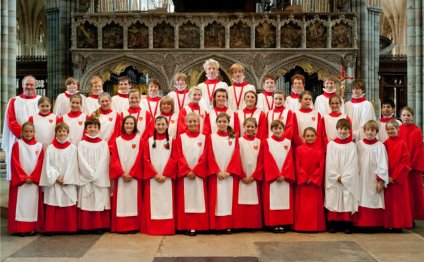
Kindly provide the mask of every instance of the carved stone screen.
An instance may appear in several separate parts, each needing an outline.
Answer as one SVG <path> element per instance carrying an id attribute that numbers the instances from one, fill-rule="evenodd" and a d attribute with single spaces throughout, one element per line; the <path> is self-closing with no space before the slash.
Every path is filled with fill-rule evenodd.
<path id="1" fill-rule="evenodd" d="M 280 46 L 282 48 L 301 48 L 302 38 L 302 30 L 301 26 L 298 25 L 291 22 L 287 24 L 286 24 L 281 27 Z"/>
<path id="2" fill-rule="evenodd" d="M 128 48 L 133 49 L 139 49 L 148 48 L 149 46 L 148 31 L 148 27 L 145 25 L 138 22 L 128 27 Z"/>
<path id="3" fill-rule="evenodd" d="M 205 27 L 205 41 L 204 39 L 205 44 L 205 48 L 224 48 L 225 46 L 225 29 L 223 25 L 216 23 L 218 22 L 214 22 Z"/>
<path id="4" fill-rule="evenodd" d="M 96 48 L 98 47 L 97 36 L 97 27 L 93 25 L 88 22 L 85 22 L 85 23 L 78 26 L 76 31 L 77 35 L 77 47 L 80 48 Z"/>
<path id="5" fill-rule="evenodd" d="M 352 29 L 348 24 L 344 22 L 339 22 L 341 23 L 336 23 L 332 28 L 332 36 L 331 47 L 334 48 L 351 48 L 353 44 Z"/>
<path id="6" fill-rule="evenodd" d="M 258 25 L 255 30 L 255 47 L 258 48 L 275 48 L 276 46 L 276 27 L 273 25 L 269 23 L 265 23 Z"/>
<path id="7" fill-rule="evenodd" d="M 312 21 L 308 27 L 307 26 L 307 31 L 306 35 L 307 39 L 307 43 L 306 47 L 309 48 L 326 48 L 327 46 L 327 28 L 324 24 L 323 22 L 317 21 Z"/>
<path id="8" fill-rule="evenodd" d="M 108 49 L 106 48 L 116 49 L 114 48 L 121 49 L 123 48 L 123 28 L 119 25 L 113 22 L 104 27 L 103 30 L 103 48 Z"/>
<path id="9" fill-rule="evenodd" d="M 179 29 L 179 48 L 200 48 L 200 28 L 196 25 L 189 22 L 182 25 Z"/>
<path id="10" fill-rule="evenodd" d="M 230 27 L 230 47 L 233 48 L 250 48 L 251 44 L 249 43 L 251 42 L 250 37 L 250 28 L 247 24 L 240 22 L 239 22 Z"/>
<path id="11" fill-rule="evenodd" d="M 154 48 L 174 48 L 174 28 L 170 25 L 167 23 L 163 22 L 154 27 L 153 32 L 153 44 Z"/>

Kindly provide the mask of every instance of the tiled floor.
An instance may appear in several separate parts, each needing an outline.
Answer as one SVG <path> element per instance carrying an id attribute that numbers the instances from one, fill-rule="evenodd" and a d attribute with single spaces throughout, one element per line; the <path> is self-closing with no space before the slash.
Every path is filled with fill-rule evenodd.
<path id="1" fill-rule="evenodd" d="M 1 261 L 58 261 L 119 261 L 192 262 L 245 262 L 268 261 L 394 261 L 423 261 L 424 253 L 424 238 L 420 235 L 424 230 L 424 222 L 418 222 L 416 227 L 413 231 L 407 230 L 402 234 L 382 233 L 367 234 L 359 233 L 348 235 L 341 233 L 332 234 L 326 233 L 301 233 L 289 232 L 285 234 L 276 234 L 265 232 L 236 233 L 229 235 L 221 235 L 213 234 L 190 237 L 184 235 L 166 236 L 149 236 L 141 234 L 129 235 L 106 233 L 102 235 L 79 235 L 46 237 L 38 235 L 33 237 L 20 237 L 7 235 L 5 225 L 8 221 L 2 218 L 0 235 L 1 255 Z"/>

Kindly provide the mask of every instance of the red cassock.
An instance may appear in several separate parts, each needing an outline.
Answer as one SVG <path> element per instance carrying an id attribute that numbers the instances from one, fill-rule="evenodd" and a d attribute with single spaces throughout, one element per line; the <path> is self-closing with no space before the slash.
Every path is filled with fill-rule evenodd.
<path id="1" fill-rule="evenodd" d="M 296 149 L 296 158 L 297 185 L 295 189 L 295 217 L 294 230 L 299 231 L 325 231 L 325 222 L 323 196 L 322 183 L 324 174 L 325 158 L 322 148 L 316 143 L 311 144 L 305 143 Z M 310 180 L 309 185 L 307 182 Z"/>
<path id="2" fill-rule="evenodd" d="M 176 153 L 173 141 L 169 140 L 169 148 L 166 148 L 167 143 L 164 134 L 157 134 L 156 143 L 156 148 L 152 147 L 154 141 L 152 136 L 145 142 L 143 152 L 144 160 L 144 172 L 143 176 L 144 182 L 143 207 L 141 226 L 141 232 L 153 235 L 166 235 L 175 234 L 174 190 L 174 183 L 173 181 L 176 177 Z M 166 177 L 165 181 L 161 183 L 156 181 L 154 178 L 158 174 Z"/>
<path id="3" fill-rule="evenodd" d="M 258 138 L 245 136 L 239 139 L 240 153 L 241 162 L 242 166 L 241 175 L 239 183 L 238 200 L 234 215 L 234 228 L 251 228 L 255 229 L 262 228 L 263 221 L 262 216 L 261 182 L 263 178 L 263 143 Z M 251 177 L 255 179 L 247 185 L 241 179 Z"/>
<path id="4" fill-rule="evenodd" d="M 285 126 L 284 131 L 284 136 L 289 139 L 291 140 L 293 136 L 293 126 L 292 128 L 294 115 L 293 113 L 290 109 L 283 107 L 285 106 L 279 106 L 281 107 L 276 107 L 268 112 L 267 115 L 267 133 L 268 133 L 267 137 L 271 137 L 272 136 L 271 125 L 272 121 L 277 120 L 278 120 L 282 121 Z"/>
<path id="5" fill-rule="evenodd" d="M 407 146 L 403 140 L 399 137 L 389 137 L 384 143 L 388 156 L 389 175 L 394 181 L 394 183 L 389 183 L 387 187 L 384 191 L 385 203 L 385 213 L 384 226 L 387 228 L 394 228 L 398 229 L 403 228 L 412 228 L 412 216 L 410 203 L 410 196 L 408 184 L 408 180 L 410 165 L 410 158 Z"/>
<path id="6" fill-rule="evenodd" d="M 424 220 L 424 201 L 423 182 L 422 175 L 424 171 L 424 154 L 423 135 L 421 130 L 417 126 L 412 124 L 413 125 L 401 125 L 399 129 L 399 135 L 406 143 L 408 147 L 410 156 L 411 165 L 411 169 L 409 173 L 408 181 L 410 196 L 412 215 L 413 220 Z"/>
<path id="7" fill-rule="evenodd" d="M 136 230 L 140 230 L 140 224 L 142 209 L 142 153 L 143 145 L 141 137 L 135 134 L 121 134 L 115 141 L 111 149 L 110 179 L 114 181 L 114 185 L 111 206 L 111 232 L 126 232 Z M 129 182 L 125 182 L 122 176 L 126 172 L 134 179 Z"/>
<path id="8" fill-rule="evenodd" d="M 264 171 L 263 194 L 264 216 L 264 222 L 266 226 L 289 225 L 293 224 L 294 220 L 294 203 L 293 184 L 295 180 L 294 166 L 291 145 L 291 141 L 283 136 L 279 139 L 273 136 L 264 141 Z M 281 176 L 285 177 L 285 181 L 281 182 L 277 182 L 277 178 Z"/>
<path id="9" fill-rule="evenodd" d="M 293 122 L 292 126 L 293 130 L 292 132 L 293 136 L 292 138 L 296 146 L 303 144 L 303 138 L 302 140 L 304 130 L 308 127 L 313 127 L 317 132 L 317 134 L 320 134 L 321 116 L 318 112 L 310 108 L 306 109 L 301 108 L 297 111 L 293 113 Z M 316 142 L 319 144 L 322 143 L 319 135 Z"/>
<path id="10" fill-rule="evenodd" d="M 176 188 L 177 230 L 209 230 L 209 216 L 207 202 L 207 187 L 206 183 L 207 169 L 207 155 L 206 139 L 205 135 L 197 133 L 191 133 L 187 131 L 177 137 L 175 146 L 177 151 L 178 159 L 178 175 Z M 197 175 L 194 179 L 190 179 L 186 176 L 190 171 Z"/>
<path id="11" fill-rule="evenodd" d="M 217 133 L 211 135 L 207 138 L 208 156 L 208 181 L 209 211 L 210 229 L 219 230 L 230 229 L 234 227 L 234 218 L 235 210 L 237 206 L 238 196 L 239 177 L 241 173 L 241 165 L 238 142 L 237 138 L 230 138 L 226 132 L 224 133 L 218 131 Z M 231 175 L 223 179 L 218 179 L 217 174 L 220 172 L 227 172 Z"/>
<path id="12" fill-rule="evenodd" d="M 41 174 L 44 156 L 44 152 L 42 148 L 42 144 L 37 142 L 33 139 L 29 141 L 22 140 L 17 141 L 12 148 L 11 170 L 12 174 L 9 186 L 8 222 L 8 233 L 28 233 L 42 228 L 43 222 L 43 198 L 41 188 L 38 186 Z M 33 182 L 31 184 L 25 183 L 28 178 Z"/>
<path id="13" fill-rule="evenodd" d="M 177 134 L 181 134 L 186 132 L 187 128 L 185 121 L 187 113 L 193 112 L 198 114 L 200 117 L 199 129 L 202 134 L 208 135 L 208 133 L 205 133 L 204 127 L 204 123 L 206 118 L 207 113 L 206 108 L 198 104 L 189 103 L 188 105 L 183 107 L 180 111 L 178 117 L 178 125 Z"/>

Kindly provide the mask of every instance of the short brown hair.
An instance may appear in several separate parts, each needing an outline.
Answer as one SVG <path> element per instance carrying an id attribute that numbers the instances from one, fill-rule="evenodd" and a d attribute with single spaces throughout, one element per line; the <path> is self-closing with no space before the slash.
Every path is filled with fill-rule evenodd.
<path id="1" fill-rule="evenodd" d="M 159 106 L 160 112 L 162 112 L 162 105 L 167 103 L 171 105 L 171 112 L 174 113 L 175 111 L 175 103 L 173 98 L 168 96 L 165 96 L 160 99 Z"/>
<path id="2" fill-rule="evenodd" d="M 270 79 L 274 81 L 274 82 L 276 81 L 276 77 L 274 75 L 270 74 L 266 74 L 263 78 L 262 81 L 262 85 L 266 80 Z"/>
<path id="3" fill-rule="evenodd" d="M 278 94 L 283 95 L 284 99 L 285 97 L 285 92 L 282 90 L 277 90 L 275 91 L 274 91 L 272 96 L 274 97 L 274 96 Z"/>
<path id="4" fill-rule="evenodd" d="M 179 80 L 180 79 L 184 79 L 182 80 L 187 81 L 187 77 L 188 78 L 186 74 L 182 72 L 177 72 L 179 73 L 175 74 L 174 79 L 175 82 Z"/>
<path id="5" fill-rule="evenodd" d="M 357 88 L 361 89 L 364 93 L 365 91 L 365 82 L 363 80 L 359 79 L 355 79 L 355 81 L 354 79 L 351 85 L 352 89 Z"/>
<path id="6" fill-rule="evenodd" d="M 233 74 L 235 70 L 239 70 L 243 72 L 244 74 L 245 70 L 244 66 L 238 63 L 233 64 L 230 68 L 229 71 L 231 75 Z"/>
<path id="7" fill-rule="evenodd" d="M 147 86 L 148 86 L 152 84 L 157 85 L 160 90 L 161 88 L 159 81 L 156 79 L 152 78 L 148 80 L 150 81 L 147 82 Z"/>
<path id="8" fill-rule="evenodd" d="M 134 126 L 133 133 L 136 134 L 138 133 L 137 122 L 136 118 L 132 115 L 128 115 L 124 117 L 122 121 L 121 132 L 123 134 L 125 134 L 125 129 L 124 125 L 127 119 L 132 119 L 134 122 Z"/>
<path id="9" fill-rule="evenodd" d="M 47 102 L 51 105 L 51 101 L 49 97 L 44 96 L 42 97 L 38 100 L 38 105 L 39 107 L 42 103 Z"/>
<path id="10" fill-rule="evenodd" d="M 120 78 L 119 76 L 118 83 L 123 82 L 129 82 L 127 83 L 131 85 L 131 81 L 129 77 L 127 76 L 121 76 Z"/>
<path id="11" fill-rule="evenodd" d="M 305 136 L 307 131 L 311 131 L 312 132 L 316 135 L 317 135 L 317 130 L 315 128 L 311 127 L 308 127 L 304 129 L 303 136 Z"/>
<path id="12" fill-rule="evenodd" d="M 346 119 L 343 118 L 338 120 L 336 125 L 336 129 L 345 128 L 349 128 L 347 129 L 351 130 L 351 125 L 350 121 L 349 121 Z"/>
<path id="13" fill-rule="evenodd" d="M 293 81 L 297 79 L 297 80 L 301 80 L 305 86 L 306 80 L 305 82 L 305 77 L 303 75 L 299 74 L 294 74 L 296 75 L 293 75 L 291 79 L 291 83 L 295 82 Z"/>
<path id="14" fill-rule="evenodd" d="M 405 110 L 411 113 L 411 115 L 415 116 L 414 115 L 414 111 L 411 107 L 407 106 L 406 106 L 402 108 L 401 109 L 400 111 L 401 113 Z"/>
<path id="15" fill-rule="evenodd" d="M 76 84 L 77 86 L 79 85 L 78 81 L 79 80 L 73 77 L 68 77 L 65 81 L 65 86 L 67 86 L 71 84 Z"/>
<path id="16" fill-rule="evenodd" d="M 389 124 L 393 125 L 397 130 L 398 130 L 400 126 L 399 125 L 399 124 L 396 120 L 392 119 L 393 120 L 389 120 L 386 124 L 386 131 Z"/>
<path id="17" fill-rule="evenodd" d="M 70 129 L 68 124 L 64 122 L 59 122 L 55 127 L 55 135 L 59 130 L 64 129 L 68 132 L 68 135 L 70 130 Z"/>
<path id="18" fill-rule="evenodd" d="M 330 81 L 334 82 L 335 83 L 339 82 L 338 81 L 338 79 L 334 76 L 330 75 L 328 76 L 327 76 L 323 78 L 323 82 Z"/>
<path id="19" fill-rule="evenodd" d="M 336 99 L 340 102 L 341 105 L 343 103 L 342 98 L 338 95 L 337 94 L 333 94 L 329 99 L 329 103 L 330 105 L 332 101 Z"/>
<path id="20" fill-rule="evenodd" d="M 375 130 L 376 130 L 378 134 L 379 129 L 379 127 L 378 123 L 374 120 L 370 120 L 366 122 L 363 127 L 364 130 L 368 129 Z"/>
<path id="21" fill-rule="evenodd" d="M 91 78 L 89 82 L 91 88 L 94 84 L 99 83 L 102 85 L 103 84 L 103 80 L 98 76 L 96 75 L 92 77 Z"/>
<path id="22" fill-rule="evenodd" d="M 253 117 L 250 117 L 246 118 L 243 122 L 243 126 L 245 126 L 248 122 L 252 122 L 255 126 L 256 127 L 258 127 L 257 120 Z"/>
<path id="23" fill-rule="evenodd" d="M 94 117 L 90 117 L 89 119 L 85 121 L 84 125 L 84 129 L 88 129 L 86 128 L 90 125 L 96 125 L 100 130 L 101 125 L 99 119 L 98 119 Z"/>
<path id="24" fill-rule="evenodd" d="M 278 127 L 280 124 L 283 128 L 283 130 L 285 130 L 285 126 L 283 122 L 277 119 L 278 120 L 274 120 L 272 121 L 270 126 L 271 130 L 274 128 Z"/>

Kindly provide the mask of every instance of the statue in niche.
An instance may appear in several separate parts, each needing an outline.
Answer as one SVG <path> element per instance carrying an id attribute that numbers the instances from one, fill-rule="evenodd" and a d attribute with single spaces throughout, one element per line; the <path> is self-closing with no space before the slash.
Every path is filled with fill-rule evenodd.
<path id="1" fill-rule="evenodd" d="M 137 48 L 147 48 L 149 47 L 148 38 L 148 27 L 138 22 L 128 27 L 128 48 L 132 48 L 136 49 Z"/>
<path id="2" fill-rule="evenodd" d="M 348 48 L 352 47 L 352 43 L 351 41 L 352 37 L 351 33 L 350 26 L 345 23 L 341 23 L 334 25 L 332 28 L 332 40 L 331 47 L 334 48 Z"/>
<path id="3" fill-rule="evenodd" d="M 241 22 L 239 22 L 231 27 L 230 30 L 230 47 L 233 48 L 249 48 L 250 46 L 250 27 L 247 25 Z"/>
<path id="4" fill-rule="evenodd" d="M 153 34 L 153 44 L 154 48 L 174 48 L 174 28 L 170 25 L 164 22 L 161 23 L 154 27 Z"/>
<path id="5" fill-rule="evenodd" d="M 205 42 L 204 44 L 205 48 L 224 48 L 225 46 L 225 31 L 224 26 L 218 24 L 218 23 L 214 22 L 214 23 L 208 25 L 205 29 Z"/>
<path id="6" fill-rule="evenodd" d="M 191 23 L 187 23 L 182 25 L 179 29 L 179 48 L 200 48 L 200 28 L 197 26 Z"/>
<path id="7" fill-rule="evenodd" d="M 281 30 L 281 34 L 280 43 L 281 48 L 300 48 L 301 46 L 302 33 L 301 28 L 300 26 L 293 24 L 295 23 L 290 22 L 290 23 L 283 26 L 282 26 Z"/>
<path id="8" fill-rule="evenodd" d="M 327 30 L 323 23 L 316 21 L 315 21 L 308 26 L 307 31 L 307 48 L 326 48 Z"/>
<path id="9" fill-rule="evenodd" d="M 274 26 L 268 23 L 264 23 L 256 27 L 255 32 L 255 47 L 258 48 L 275 48 L 276 43 L 275 38 L 276 40 L 276 31 Z"/>
<path id="10" fill-rule="evenodd" d="M 112 22 L 111 24 L 107 25 L 103 28 L 103 48 L 123 49 L 123 28 L 117 24 L 116 24 Z"/>
<path id="11" fill-rule="evenodd" d="M 77 48 L 96 48 L 98 47 L 97 36 L 97 27 L 96 27 L 88 22 L 85 22 L 85 23 L 78 26 L 77 29 Z"/>
<path id="12" fill-rule="evenodd" d="M 350 12 L 350 0 L 337 0 L 336 4 L 336 8 L 337 8 L 339 12 Z"/>

